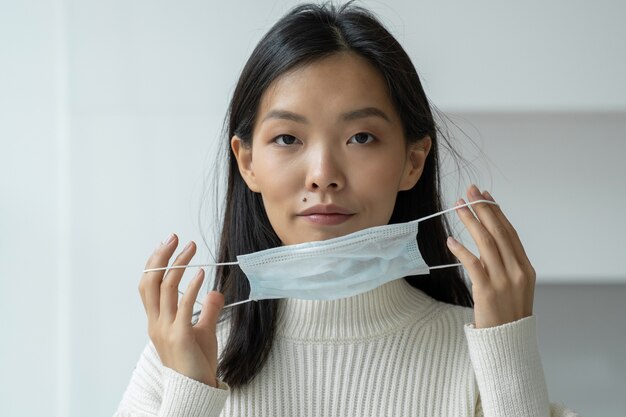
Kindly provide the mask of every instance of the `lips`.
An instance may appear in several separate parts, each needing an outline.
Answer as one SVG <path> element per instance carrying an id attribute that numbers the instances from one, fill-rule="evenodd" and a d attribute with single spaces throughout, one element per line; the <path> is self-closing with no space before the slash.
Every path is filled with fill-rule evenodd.
<path id="1" fill-rule="evenodd" d="M 302 216 L 307 221 L 316 225 L 329 226 L 341 224 L 346 221 L 355 214 L 355 213 L 343 207 L 332 204 L 326 205 L 315 205 L 299 213 L 298 216 Z"/>
<path id="2" fill-rule="evenodd" d="M 318 215 L 316 214 L 325 215 L 332 215 L 336 214 L 341 215 L 350 215 L 354 214 L 354 212 L 346 208 L 333 204 L 329 204 L 325 205 L 316 205 L 309 208 L 297 214 L 301 216 Z"/>

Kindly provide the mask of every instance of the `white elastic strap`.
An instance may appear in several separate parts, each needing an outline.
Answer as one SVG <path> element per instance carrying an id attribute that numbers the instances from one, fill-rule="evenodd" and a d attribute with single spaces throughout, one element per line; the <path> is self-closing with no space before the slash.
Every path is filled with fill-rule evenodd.
<path id="1" fill-rule="evenodd" d="M 434 269 L 439 269 L 451 267 L 462 266 L 462 263 L 457 263 L 453 264 L 449 264 L 436 266 L 428 267 L 429 270 Z"/>
<path id="2" fill-rule="evenodd" d="M 426 220 L 457 209 L 479 203 L 486 203 L 494 205 L 499 206 L 499 204 L 495 202 L 488 200 L 478 200 L 471 202 L 467 203 L 447 209 L 427 216 L 419 219 L 416 221 L 422 222 L 420 221 Z"/>
<path id="3" fill-rule="evenodd" d="M 245 303 L 252 301 L 257 301 L 255 300 L 249 299 L 229 304 L 224 306 L 223 309 L 233 306 Z M 194 303 L 200 305 L 202 308 L 202 303 L 196 300 L 194 300 Z M 184 292 L 180 290 L 178 290 L 178 292 L 180 295 L 184 295 Z M 197 314 L 199 311 L 195 313 Z"/>
<path id="4" fill-rule="evenodd" d="M 236 265 L 240 262 L 236 261 L 234 262 L 215 263 L 201 264 L 193 264 L 186 265 L 172 266 L 156 268 L 144 269 L 143 272 L 146 273 L 144 272 L 162 271 L 172 269 L 181 269 L 190 267 L 200 267 L 215 266 L 232 265 Z"/>
<path id="5" fill-rule="evenodd" d="M 143 272 L 147 272 L 162 271 L 172 269 L 181 269 L 191 267 L 203 267 L 212 266 L 233 265 L 237 265 L 239 262 L 227 262 L 223 263 L 199 264 L 191 264 L 187 265 L 173 266 L 157 268 L 144 269 Z M 202 303 L 194 299 L 194 303 L 200 305 L 202 308 Z M 178 290 L 179 295 L 184 295 L 184 291 Z"/>
<path id="6" fill-rule="evenodd" d="M 223 307 L 224 309 L 227 308 L 237 305 L 247 303 L 252 301 L 256 301 L 258 300 L 248 299 L 246 300 L 245 300 L 233 303 L 226 305 Z"/>

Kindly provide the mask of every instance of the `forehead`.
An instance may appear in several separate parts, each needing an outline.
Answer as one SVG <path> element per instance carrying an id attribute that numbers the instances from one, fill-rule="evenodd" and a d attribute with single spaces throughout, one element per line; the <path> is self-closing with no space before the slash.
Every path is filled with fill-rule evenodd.
<path id="1" fill-rule="evenodd" d="M 257 120 L 262 121 L 267 113 L 277 109 L 288 110 L 303 114 L 307 113 L 313 116 L 335 115 L 358 108 L 369 107 L 378 107 L 388 115 L 392 122 L 396 122 L 398 118 L 391 101 L 384 77 L 376 68 L 365 59 L 354 53 L 338 53 L 299 67 L 282 74 L 267 88 L 262 97 Z"/>

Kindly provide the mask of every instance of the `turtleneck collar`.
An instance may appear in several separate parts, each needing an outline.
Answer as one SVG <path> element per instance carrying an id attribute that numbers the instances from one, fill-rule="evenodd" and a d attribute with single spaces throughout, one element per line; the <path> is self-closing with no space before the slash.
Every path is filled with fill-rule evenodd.
<path id="1" fill-rule="evenodd" d="M 426 316 L 437 305 L 437 301 L 421 291 L 413 287 L 404 279 L 396 279 L 369 291 L 350 297 L 330 301 L 293 299 L 289 298 L 279 300 L 276 336 L 294 340 L 323 341 L 353 340 L 370 338 L 389 333 L 411 322 L 417 322 Z"/>

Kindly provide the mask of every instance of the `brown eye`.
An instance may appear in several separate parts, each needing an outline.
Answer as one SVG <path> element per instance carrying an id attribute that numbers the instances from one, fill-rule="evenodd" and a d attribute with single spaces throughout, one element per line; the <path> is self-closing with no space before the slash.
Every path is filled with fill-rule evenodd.
<path id="1" fill-rule="evenodd" d="M 282 145 L 291 145 L 295 143 L 297 139 L 294 136 L 290 135 L 278 135 L 274 140 L 277 144 Z"/>
<path id="2" fill-rule="evenodd" d="M 365 144 L 372 142 L 375 138 L 372 134 L 365 132 L 359 132 L 351 138 L 350 137 L 351 141 L 354 137 L 355 141 L 352 143 Z"/>

